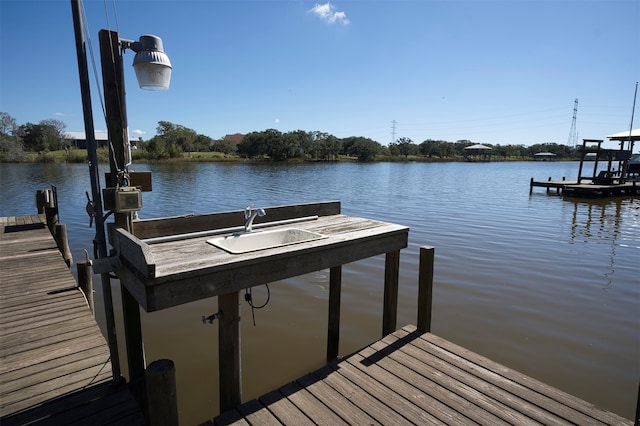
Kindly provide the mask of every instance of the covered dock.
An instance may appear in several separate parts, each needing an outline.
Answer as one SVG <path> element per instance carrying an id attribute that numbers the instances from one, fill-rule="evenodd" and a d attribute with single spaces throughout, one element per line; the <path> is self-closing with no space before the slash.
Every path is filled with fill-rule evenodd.
<path id="1" fill-rule="evenodd" d="M 552 180 L 550 176 L 547 181 L 535 181 L 532 177 L 530 183 L 530 194 L 534 187 L 545 187 L 548 193 L 550 189 L 556 189 L 556 193 L 585 197 L 605 197 L 629 195 L 633 196 L 640 194 L 640 155 L 633 153 L 634 143 L 640 139 L 640 128 L 610 135 L 606 138 L 611 142 L 618 142 L 618 148 L 603 148 L 604 140 L 600 139 L 584 139 L 580 152 L 580 161 L 577 179 L 572 181 L 566 180 Z M 593 162 L 593 167 L 586 166 Z"/>
<path id="2" fill-rule="evenodd" d="M 492 152 L 492 148 L 488 146 L 480 144 L 476 144 L 465 147 L 465 152 L 464 157 L 465 161 L 476 162 L 484 162 L 491 161 Z"/>

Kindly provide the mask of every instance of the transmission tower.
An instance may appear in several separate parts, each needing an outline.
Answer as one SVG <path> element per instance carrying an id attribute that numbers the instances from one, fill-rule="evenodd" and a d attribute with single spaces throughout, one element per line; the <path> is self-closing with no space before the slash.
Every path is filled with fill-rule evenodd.
<path id="1" fill-rule="evenodd" d="M 391 121 L 392 125 L 392 140 L 391 142 L 392 144 L 395 143 L 396 133 L 396 127 L 397 121 L 395 120 L 393 120 Z"/>
<path id="2" fill-rule="evenodd" d="M 578 104 L 578 99 L 576 98 L 574 102 L 573 114 L 572 121 L 571 129 L 569 134 L 568 141 L 567 145 L 570 146 L 577 147 L 577 134 L 576 123 Z"/>

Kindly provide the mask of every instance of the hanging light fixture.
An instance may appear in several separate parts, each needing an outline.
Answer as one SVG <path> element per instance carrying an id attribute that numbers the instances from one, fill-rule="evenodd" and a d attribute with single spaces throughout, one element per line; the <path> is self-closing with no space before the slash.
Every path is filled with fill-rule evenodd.
<path id="1" fill-rule="evenodd" d="M 133 62 L 133 65 L 139 85 L 141 89 L 157 91 L 168 90 L 170 83 L 171 73 L 172 69 L 170 61 L 164 50 L 161 38 L 154 35 L 141 35 L 138 42 L 122 41 L 123 47 L 128 48 L 136 52 Z"/>

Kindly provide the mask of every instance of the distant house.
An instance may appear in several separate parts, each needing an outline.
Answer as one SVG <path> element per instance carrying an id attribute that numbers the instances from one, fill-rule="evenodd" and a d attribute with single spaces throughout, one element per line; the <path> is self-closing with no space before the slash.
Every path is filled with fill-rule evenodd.
<path id="1" fill-rule="evenodd" d="M 67 145 L 75 148 L 82 149 L 86 149 L 87 147 L 86 132 L 64 132 L 64 135 Z M 108 131 L 99 130 L 94 131 L 94 135 L 98 148 L 108 147 Z M 129 138 L 130 143 L 133 147 L 138 140 Z"/>
<path id="2" fill-rule="evenodd" d="M 86 132 L 64 132 L 64 136 L 67 144 L 69 146 L 80 149 L 86 149 L 87 147 Z M 108 146 L 108 135 L 106 131 L 95 131 L 94 133 L 95 137 L 98 147 L 104 147 Z"/>
<path id="3" fill-rule="evenodd" d="M 234 134 L 227 134 L 223 139 L 217 140 L 213 140 L 211 143 L 211 149 L 215 151 L 228 152 L 235 152 L 237 145 L 243 141 L 245 134 L 236 133 Z"/>
<path id="4" fill-rule="evenodd" d="M 225 135 L 224 140 L 234 142 L 237 146 L 237 144 L 241 143 L 245 135 L 244 134 L 236 133 L 234 134 L 229 134 Z"/>

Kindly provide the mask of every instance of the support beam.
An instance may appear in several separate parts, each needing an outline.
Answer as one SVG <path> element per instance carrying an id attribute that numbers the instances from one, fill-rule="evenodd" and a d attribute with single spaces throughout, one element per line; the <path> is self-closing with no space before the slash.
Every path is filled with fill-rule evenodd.
<path id="1" fill-rule="evenodd" d="M 93 288 L 93 273 L 90 262 L 85 261 L 76 263 L 77 270 L 78 282 L 79 286 L 85 296 L 88 305 L 93 315 L 95 315 L 94 299 Z"/>
<path id="2" fill-rule="evenodd" d="M 121 295 L 125 336 L 127 353 L 127 358 L 129 373 L 129 379 L 132 383 L 145 377 L 145 360 L 141 325 L 140 308 L 138 303 L 125 286 L 121 284 Z"/>
<path id="3" fill-rule="evenodd" d="M 428 246 L 420 247 L 419 274 L 418 305 L 417 328 L 421 333 L 431 332 L 431 327 L 432 299 L 432 295 L 434 268 L 434 247 Z"/>
<path id="4" fill-rule="evenodd" d="M 220 412 L 224 412 L 233 408 L 241 404 L 242 400 L 241 373 L 240 320 L 239 292 L 232 292 L 218 296 L 218 306 L 220 315 L 219 324 L 219 386 Z"/>
<path id="5" fill-rule="evenodd" d="M 399 275 L 399 270 L 400 250 L 388 253 L 385 255 L 385 276 L 384 291 L 383 314 L 383 328 L 382 333 L 383 337 L 396 331 L 397 313 L 398 287 Z"/>
<path id="6" fill-rule="evenodd" d="M 339 352 L 340 317 L 341 293 L 342 271 L 342 266 L 338 266 L 330 269 L 329 311 L 328 316 L 328 329 L 327 352 L 327 364 L 337 359 Z"/>
<path id="7" fill-rule="evenodd" d="M 151 363 L 146 371 L 148 410 L 147 417 L 149 424 L 160 426 L 170 426 L 179 424 L 175 372 L 175 366 L 172 360 L 166 359 L 161 359 Z"/>

